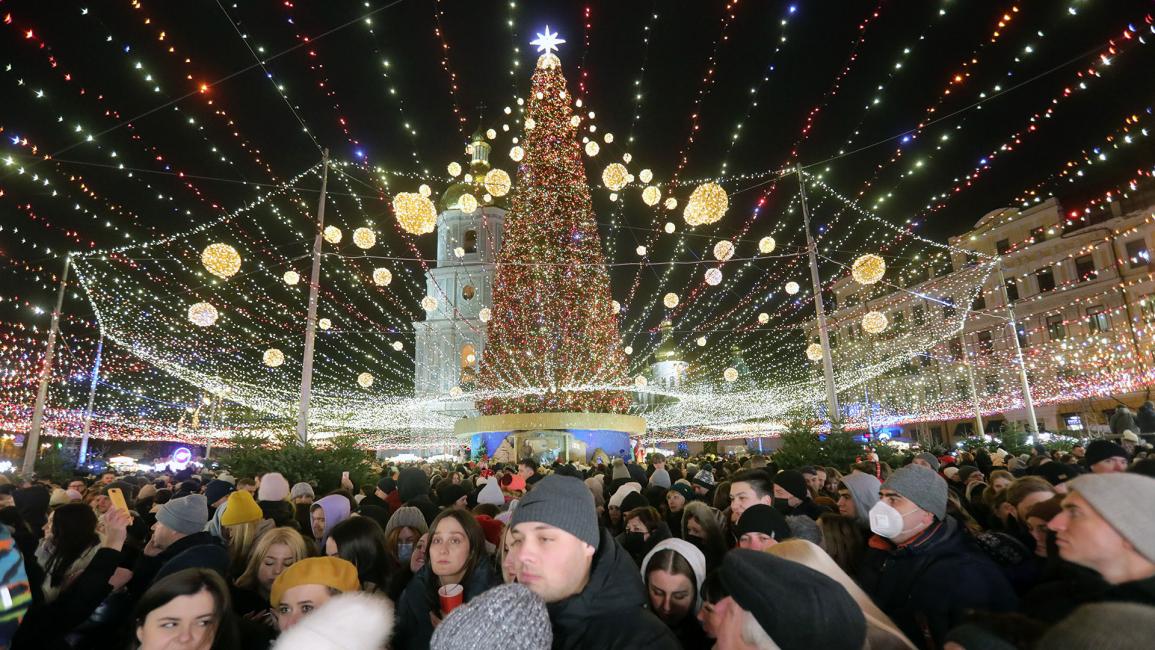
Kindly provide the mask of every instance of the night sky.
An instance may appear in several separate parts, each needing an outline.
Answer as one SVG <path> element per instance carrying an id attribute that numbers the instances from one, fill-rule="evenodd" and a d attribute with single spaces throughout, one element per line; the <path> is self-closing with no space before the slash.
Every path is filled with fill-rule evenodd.
<path id="1" fill-rule="evenodd" d="M 690 250 L 655 247 L 654 259 L 706 257 L 713 242 L 727 236 L 753 242 L 776 226 L 780 245 L 798 245 L 799 214 L 787 211 L 797 192 L 797 179 L 737 178 L 801 163 L 845 196 L 859 195 L 866 208 L 891 191 L 877 213 L 897 225 L 913 220 L 918 235 L 943 241 L 1032 188 L 1074 210 L 1150 170 L 1154 155 L 1148 139 L 1114 150 L 1106 140 L 1134 113 L 1146 127 L 1155 90 L 1150 24 L 1151 1 L 920 2 L 528 2 L 373 0 L 366 2 L 0 2 L 0 156 L 14 159 L 0 170 L 0 325 L 7 336 L 46 326 L 61 252 L 136 243 L 186 230 L 239 206 L 318 161 L 317 142 L 338 159 L 444 178 L 445 163 L 461 159 L 462 145 L 478 125 L 499 128 L 514 97 L 526 93 L 536 54 L 529 41 L 548 24 L 568 41 L 559 52 L 571 87 L 617 142 L 586 166 L 592 180 L 612 156 L 627 150 L 658 178 L 703 179 L 723 175 L 731 210 L 720 225 L 686 238 Z M 616 204 L 593 192 L 610 260 L 637 260 L 632 250 L 663 224 L 637 200 Z M 878 248 L 896 233 L 861 223 L 850 229 L 842 207 L 829 197 L 814 196 L 815 227 L 845 251 Z M 66 329 L 81 341 L 92 312 L 83 299 L 69 299 Z M 1089 158 L 1095 161 L 1074 184 L 1057 175 L 1067 162 Z M 635 271 L 615 270 L 615 297 L 623 299 Z M 752 279 L 717 297 L 722 303 L 759 289 Z M 647 270 L 639 296 L 666 291 Z M 512 172 L 505 133 L 493 156 Z M 412 191 L 420 181 L 397 177 L 389 190 Z M 1124 49 L 1106 65 L 1100 58 L 1112 40 Z M 388 219 L 387 201 L 377 198 L 364 206 Z M 52 177 L 52 190 L 29 181 L 36 173 Z M 638 320 L 642 331 L 653 330 L 660 314 Z M 100 215 L 66 208 L 81 199 Z M 433 237 L 419 243 L 426 256 L 433 254 Z M 670 284 L 689 293 L 687 274 Z M 986 166 L 971 186 L 964 177 Z M 907 260 L 924 248 L 902 248 Z M 510 75 L 516 46 L 521 64 Z M 137 170 L 131 179 L 116 164 Z M 1100 162 L 1096 146 L 1111 154 Z"/>

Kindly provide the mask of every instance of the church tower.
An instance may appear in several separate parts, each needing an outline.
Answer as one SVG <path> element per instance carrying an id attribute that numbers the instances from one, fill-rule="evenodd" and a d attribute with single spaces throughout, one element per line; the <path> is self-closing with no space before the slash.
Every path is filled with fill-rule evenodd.
<path id="1" fill-rule="evenodd" d="M 468 171 L 460 181 L 447 188 L 438 205 L 436 262 L 426 273 L 426 295 L 436 297 L 439 304 L 437 309 L 426 314 L 425 320 L 413 323 L 416 338 L 415 361 L 415 397 L 420 398 L 447 397 L 457 387 L 467 391 L 472 387 L 485 348 L 488 319 L 482 311 L 491 307 L 496 258 L 501 247 L 506 204 L 504 198 L 488 197 L 482 180 L 490 169 L 490 147 L 479 127 L 466 149 L 471 158 Z M 462 208 L 462 197 L 468 194 L 476 199 L 478 205 L 469 213 Z M 463 400 L 460 406 L 461 415 L 475 414 L 471 403 Z"/>
<path id="2" fill-rule="evenodd" d="M 652 380 L 661 387 L 669 389 L 681 387 L 686 378 L 688 369 L 688 363 L 684 361 L 673 337 L 673 323 L 668 319 L 662 321 L 659 327 L 661 338 L 659 346 L 654 355 L 651 367 Z"/>

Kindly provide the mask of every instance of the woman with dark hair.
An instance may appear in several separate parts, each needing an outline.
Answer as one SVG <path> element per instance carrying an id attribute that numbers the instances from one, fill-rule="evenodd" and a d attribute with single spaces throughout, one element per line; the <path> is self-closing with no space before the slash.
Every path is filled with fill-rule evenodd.
<path id="1" fill-rule="evenodd" d="M 624 532 L 615 538 L 631 556 L 636 564 L 640 566 L 644 557 L 661 541 L 672 537 L 668 527 L 659 511 L 651 506 L 635 508 L 623 514 L 623 518 L 626 523 Z"/>
<path id="2" fill-rule="evenodd" d="M 374 592 L 385 588 L 388 578 L 387 570 L 388 559 L 384 532 L 376 521 L 364 516 L 353 516 L 334 527 L 326 542 L 325 555 L 336 556 L 351 562 L 356 567 L 363 591 Z"/>
<path id="3" fill-rule="evenodd" d="M 701 605 L 696 617 L 702 625 L 703 631 L 708 638 L 717 639 L 719 630 L 724 624 L 723 618 L 724 613 L 716 608 L 717 603 L 731 595 L 722 582 L 719 571 L 715 571 L 708 574 L 701 587 Z M 699 647 L 708 647 L 707 643 Z"/>
<path id="4" fill-rule="evenodd" d="M 134 615 L 135 632 L 139 650 L 166 650 L 173 647 L 208 648 L 215 650 L 232 650 L 239 647 L 238 635 L 232 613 L 228 589 L 223 579 L 215 571 L 194 567 L 173 573 L 154 583 L 143 595 L 137 605 Z"/>
<path id="5" fill-rule="evenodd" d="M 457 508 L 449 508 L 438 514 L 430 526 L 426 565 L 413 576 L 397 604 L 398 625 L 392 647 L 396 650 L 428 648 L 431 642 L 435 619 L 439 621 L 448 613 L 442 611 L 438 591 L 442 586 L 459 585 L 463 588 L 463 602 L 467 602 L 498 583 L 493 567 L 486 554 L 485 539 L 482 528 L 468 511 Z"/>
<path id="6" fill-rule="evenodd" d="M 97 532 L 97 516 L 92 508 L 82 503 L 62 505 L 48 514 L 48 520 L 44 527 L 44 536 L 36 551 L 37 560 L 45 575 L 42 587 L 45 602 L 50 603 L 86 569 L 100 547 L 100 538 Z"/>
<path id="7" fill-rule="evenodd" d="M 641 561 L 641 574 L 646 588 L 650 610 L 668 626 L 683 648 L 689 650 L 708 647 L 710 644 L 697 617 L 701 602 L 701 592 L 706 573 L 705 558 L 700 550 L 688 542 L 678 539 L 668 539 L 658 543 Z"/>
<path id="8" fill-rule="evenodd" d="M 858 570 L 866 549 L 863 531 L 855 519 L 838 514 L 830 513 L 823 513 L 818 520 L 818 525 L 822 533 L 822 547 L 836 564 L 844 571 L 852 575 Z"/>

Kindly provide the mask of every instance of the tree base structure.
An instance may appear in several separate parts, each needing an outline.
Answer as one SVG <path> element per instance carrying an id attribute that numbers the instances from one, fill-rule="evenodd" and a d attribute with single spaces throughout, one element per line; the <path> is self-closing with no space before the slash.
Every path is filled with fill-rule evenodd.
<path id="1" fill-rule="evenodd" d="M 475 452 L 483 451 L 496 462 L 514 462 L 528 457 L 546 465 L 557 459 L 587 463 L 606 460 L 630 454 L 633 447 L 631 437 L 641 437 L 646 431 L 646 420 L 637 416 L 608 413 L 566 412 L 543 412 L 488 415 L 460 419 L 456 423 L 454 432 L 457 437 L 467 441 Z"/>

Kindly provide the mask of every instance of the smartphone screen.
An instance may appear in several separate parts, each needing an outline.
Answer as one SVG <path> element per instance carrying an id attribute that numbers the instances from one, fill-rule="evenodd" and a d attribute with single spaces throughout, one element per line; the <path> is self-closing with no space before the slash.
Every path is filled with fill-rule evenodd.
<path id="1" fill-rule="evenodd" d="M 108 495 L 112 503 L 112 506 L 121 510 L 127 513 L 129 510 L 122 491 L 120 488 L 108 488 Z"/>

